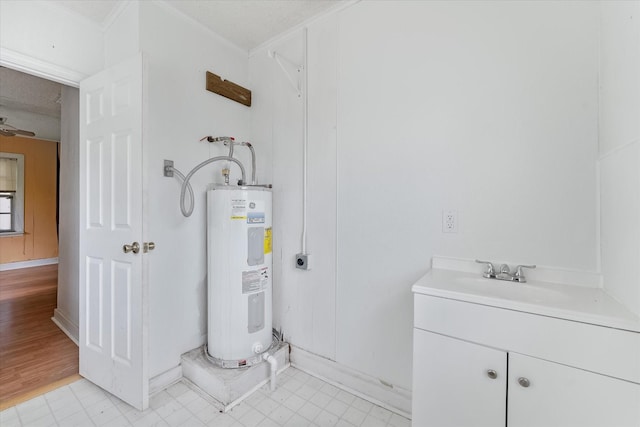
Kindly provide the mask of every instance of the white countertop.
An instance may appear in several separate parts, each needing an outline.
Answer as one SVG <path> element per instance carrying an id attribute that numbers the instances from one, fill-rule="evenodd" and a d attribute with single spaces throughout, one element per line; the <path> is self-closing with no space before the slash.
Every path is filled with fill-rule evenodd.
<path id="1" fill-rule="evenodd" d="M 519 283 L 483 278 L 480 274 L 441 269 L 432 269 L 415 283 L 412 288 L 413 293 L 446 298 L 536 314 L 636 332 L 640 332 L 640 318 L 605 293 L 602 289 L 534 281 Z"/>

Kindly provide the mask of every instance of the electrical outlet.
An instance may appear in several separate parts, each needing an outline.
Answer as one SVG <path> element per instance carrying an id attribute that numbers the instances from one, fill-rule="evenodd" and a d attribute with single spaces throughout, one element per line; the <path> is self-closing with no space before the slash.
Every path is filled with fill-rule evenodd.
<path id="1" fill-rule="evenodd" d="M 173 170 L 174 165 L 174 161 L 170 160 L 164 160 L 164 169 L 163 169 L 165 178 L 166 177 L 173 177 L 174 175 L 174 168 Z"/>
<path id="2" fill-rule="evenodd" d="M 306 270 L 310 270 L 310 254 L 306 254 L 300 253 L 296 255 L 295 262 L 295 267 L 299 269 Z"/>
<path id="3" fill-rule="evenodd" d="M 442 216 L 442 233 L 458 233 L 458 215 L 456 210 L 444 210 Z"/>

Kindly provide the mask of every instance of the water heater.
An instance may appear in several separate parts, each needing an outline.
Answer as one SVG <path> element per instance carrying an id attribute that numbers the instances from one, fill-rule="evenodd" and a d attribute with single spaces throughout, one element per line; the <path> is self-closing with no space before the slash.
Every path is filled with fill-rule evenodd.
<path id="1" fill-rule="evenodd" d="M 272 194 L 270 187 L 244 187 L 211 184 L 207 192 L 208 286 L 208 355 L 215 363 L 223 367 L 238 367 L 247 366 L 262 360 L 259 355 L 271 347 L 272 339 Z"/>

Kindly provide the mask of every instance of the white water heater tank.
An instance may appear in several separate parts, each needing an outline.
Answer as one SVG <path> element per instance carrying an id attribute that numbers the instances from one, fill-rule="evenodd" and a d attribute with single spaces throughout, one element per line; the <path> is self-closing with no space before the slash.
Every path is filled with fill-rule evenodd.
<path id="1" fill-rule="evenodd" d="M 208 288 L 208 355 L 223 367 L 236 367 L 247 366 L 260 353 L 267 350 L 272 342 L 272 193 L 269 187 L 243 187 L 211 184 L 207 190 Z"/>

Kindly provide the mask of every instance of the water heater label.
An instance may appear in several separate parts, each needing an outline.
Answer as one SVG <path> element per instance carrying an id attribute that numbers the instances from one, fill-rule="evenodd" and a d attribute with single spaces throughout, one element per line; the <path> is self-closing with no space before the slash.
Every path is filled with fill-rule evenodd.
<path id="1" fill-rule="evenodd" d="M 231 199 L 231 220 L 247 220 L 247 201 L 244 199 Z"/>
<path id="2" fill-rule="evenodd" d="M 242 273 L 242 294 L 249 294 L 262 291 L 266 289 L 268 285 L 268 267 L 264 267 L 256 270 L 244 271 Z"/>

